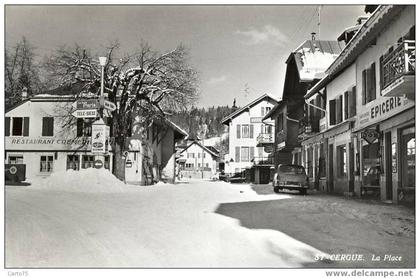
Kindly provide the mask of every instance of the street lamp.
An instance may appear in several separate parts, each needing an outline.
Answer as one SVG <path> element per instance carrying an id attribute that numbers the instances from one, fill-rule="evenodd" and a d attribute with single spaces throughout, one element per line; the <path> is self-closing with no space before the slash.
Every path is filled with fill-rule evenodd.
<path id="1" fill-rule="evenodd" d="M 99 63 L 101 67 L 101 84 L 100 101 L 100 116 L 102 119 L 103 115 L 104 97 L 104 68 L 106 64 L 107 58 L 108 57 L 99 57 Z"/>

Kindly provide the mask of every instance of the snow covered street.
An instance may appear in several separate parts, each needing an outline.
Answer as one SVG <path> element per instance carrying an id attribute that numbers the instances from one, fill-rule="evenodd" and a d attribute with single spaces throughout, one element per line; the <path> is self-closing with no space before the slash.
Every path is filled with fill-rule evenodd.
<path id="1" fill-rule="evenodd" d="M 383 213 L 388 215 L 388 224 L 377 210 L 377 218 L 372 215 L 374 205 L 342 198 L 343 203 L 338 203 L 339 197 L 321 196 L 299 196 L 292 194 L 271 194 L 266 186 L 260 186 L 254 191 L 250 185 L 191 180 L 174 185 L 162 184 L 146 187 L 124 185 L 101 171 L 92 169 L 84 171 L 95 171 L 96 179 L 89 172 L 91 186 L 104 189 L 93 192 L 83 182 L 83 174 L 79 181 L 59 174 L 43 181 L 38 180 L 28 187 L 6 186 L 6 267 L 281 267 L 328 267 L 336 265 L 317 261 L 317 257 L 335 253 L 373 253 L 384 255 L 385 250 L 391 254 L 403 256 L 403 262 L 397 266 L 414 266 L 414 224 L 410 220 L 410 211 L 394 206 L 387 206 Z M 408 223 L 404 233 L 398 234 L 399 225 L 404 221 Z M 370 257 L 364 262 L 357 262 L 352 265 L 371 265 Z M 406 213 L 399 219 L 394 219 L 393 214 Z M 367 210 L 363 217 L 358 217 L 360 209 Z M 353 241 L 356 236 L 360 241 Z M 387 265 L 383 260 L 381 266 Z M 381 225 L 387 225 L 387 230 Z"/>

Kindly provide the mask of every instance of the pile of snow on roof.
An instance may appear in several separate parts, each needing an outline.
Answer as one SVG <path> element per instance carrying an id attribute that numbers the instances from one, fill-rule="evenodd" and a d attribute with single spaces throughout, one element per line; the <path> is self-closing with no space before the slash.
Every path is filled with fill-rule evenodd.
<path id="1" fill-rule="evenodd" d="M 127 191 L 127 185 L 115 177 L 112 173 L 105 169 L 87 168 L 89 169 L 82 169 L 78 171 L 72 170 L 54 172 L 50 176 L 43 178 L 39 178 L 31 181 L 33 188 L 40 189 L 54 190 L 72 192 L 111 193 Z"/>

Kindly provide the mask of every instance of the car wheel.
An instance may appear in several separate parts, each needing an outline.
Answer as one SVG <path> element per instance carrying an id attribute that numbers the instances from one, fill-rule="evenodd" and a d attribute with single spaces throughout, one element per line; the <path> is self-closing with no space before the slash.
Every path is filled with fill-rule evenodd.
<path id="1" fill-rule="evenodd" d="M 274 188 L 274 192 L 276 193 L 280 193 L 280 187 L 276 186 Z"/>

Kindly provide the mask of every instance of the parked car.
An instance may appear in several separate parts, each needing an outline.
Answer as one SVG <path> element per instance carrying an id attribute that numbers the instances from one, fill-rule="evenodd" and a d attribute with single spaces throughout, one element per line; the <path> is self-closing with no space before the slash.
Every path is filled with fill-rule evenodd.
<path id="1" fill-rule="evenodd" d="M 277 167 L 277 170 L 274 175 L 273 182 L 273 188 L 274 192 L 279 193 L 283 189 L 298 190 L 302 194 L 306 194 L 307 190 L 309 187 L 309 180 L 305 172 L 304 167 L 300 165 L 286 164 L 282 164 Z"/>
<path id="2" fill-rule="evenodd" d="M 228 176 L 227 181 L 231 183 L 244 183 L 246 181 L 245 172 L 239 172 L 232 175 L 233 176 Z"/>
<path id="3" fill-rule="evenodd" d="M 224 181 L 227 182 L 228 176 L 223 170 L 219 175 L 219 179 L 220 181 Z"/>

